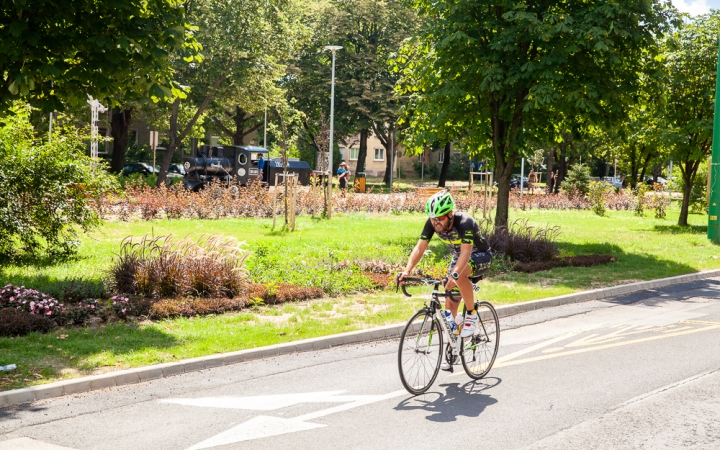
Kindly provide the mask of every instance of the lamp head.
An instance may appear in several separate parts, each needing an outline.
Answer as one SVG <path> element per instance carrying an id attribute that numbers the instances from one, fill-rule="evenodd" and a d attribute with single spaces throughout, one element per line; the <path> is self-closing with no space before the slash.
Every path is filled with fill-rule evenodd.
<path id="1" fill-rule="evenodd" d="M 323 49 L 323 50 L 328 51 L 328 50 L 334 52 L 339 50 L 343 48 L 342 46 L 325 46 Z"/>

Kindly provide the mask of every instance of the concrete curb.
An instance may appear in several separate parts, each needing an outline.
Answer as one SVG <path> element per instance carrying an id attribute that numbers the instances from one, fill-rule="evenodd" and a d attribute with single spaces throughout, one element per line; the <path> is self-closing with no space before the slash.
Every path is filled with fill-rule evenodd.
<path id="1" fill-rule="evenodd" d="M 406 323 L 392 325 L 281 344 L 265 347 L 196 358 L 175 362 L 113 372 L 15 390 L 0 392 L 0 408 L 47 399 L 119 386 L 134 384 L 171 376 L 227 365 L 294 353 L 313 351 L 344 345 L 388 339 L 398 338 Z M 510 305 L 503 305 L 496 308 L 500 318 L 506 317 L 539 309 L 615 297 L 645 290 L 654 289 L 720 276 L 720 269 L 696 273 L 593 290 Z"/>

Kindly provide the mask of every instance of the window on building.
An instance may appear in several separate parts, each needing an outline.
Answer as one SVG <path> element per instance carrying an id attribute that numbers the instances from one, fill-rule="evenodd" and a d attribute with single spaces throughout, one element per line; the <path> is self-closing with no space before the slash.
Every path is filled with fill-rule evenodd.
<path id="1" fill-rule="evenodd" d="M 347 151 L 345 147 L 340 146 L 339 149 L 340 154 L 342 159 L 345 159 L 349 157 L 347 153 Z"/>
<path id="2" fill-rule="evenodd" d="M 349 159 L 352 160 L 358 160 L 359 150 L 359 148 L 352 148 L 351 146 L 350 150 L 350 154 Z"/>
<path id="3" fill-rule="evenodd" d="M 128 130 L 128 143 L 138 143 L 138 134 L 137 130 Z"/>
<path id="4" fill-rule="evenodd" d="M 441 164 L 444 162 L 444 151 L 441 151 L 439 154 L 438 159 L 438 163 Z"/>
<path id="5" fill-rule="evenodd" d="M 374 160 L 377 161 L 384 161 L 384 148 L 375 148 L 374 151 Z"/>

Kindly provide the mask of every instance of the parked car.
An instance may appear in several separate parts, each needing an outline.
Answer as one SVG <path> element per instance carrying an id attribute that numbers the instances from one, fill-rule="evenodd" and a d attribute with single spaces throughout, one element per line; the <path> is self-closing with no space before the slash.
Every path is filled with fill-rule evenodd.
<path id="1" fill-rule="evenodd" d="M 602 177 L 600 181 L 611 185 L 617 189 L 622 189 L 623 185 L 623 183 L 621 179 L 617 177 Z"/>
<path id="2" fill-rule="evenodd" d="M 135 162 L 137 163 L 132 163 L 128 164 L 123 167 L 123 175 L 128 176 L 137 173 L 139 173 L 145 176 L 155 173 L 158 173 L 156 169 L 152 168 L 152 166 L 148 164 L 140 162 Z"/>
<path id="3" fill-rule="evenodd" d="M 515 189 L 519 189 L 520 183 L 520 177 L 518 176 L 512 176 L 510 183 L 510 188 L 511 190 Z M 528 181 L 527 177 L 523 177 L 522 179 L 522 183 L 523 189 L 527 189 L 528 187 Z"/>
<path id="4" fill-rule="evenodd" d="M 185 175 L 185 170 L 182 164 L 177 164 L 173 163 L 172 165 L 171 163 L 168 172 L 168 177 L 177 178 L 183 178 Z"/>
<path id="5" fill-rule="evenodd" d="M 657 179 L 657 183 L 662 184 L 660 185 L 665 186 L 667 184 L 667 180 L 666 179 L 662 177 L 658 177 Z M 654 184 L 653 179 L 653 177 L 646 177 L 645 180 L 646 184 L 647 184 L 651 186 Z"/>

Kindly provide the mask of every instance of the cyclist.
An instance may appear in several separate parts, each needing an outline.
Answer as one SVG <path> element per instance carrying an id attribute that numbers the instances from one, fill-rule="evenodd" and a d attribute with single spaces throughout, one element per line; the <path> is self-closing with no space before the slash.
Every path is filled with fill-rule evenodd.
<path id="1" fill-rule="evenodd" d="M 418 264 L 425 252 L 433 235 L 437 234 L 440 240 L 450 245 L 454 255 L 447 272 L 448 280 L 444 289 L 449 290 L 457 286 L 465 303 L 467 313 L 460 333 L 460 337 L 470 337 L 474 332 L 478 322 L 478 317 L 474 307 L 473 287 L 470 278 L 479 275 L 490 267 L 492 258 L 489 245 L 486 239 L 480 235 L 478 224 L 470 215 L 460 212 L 453 212 L 454 201 L 450 193 L 444 190 L 431 196 L 426 203 L 426 212 L 429 217 L 418 241 L 410 256 L 405 271 L 398 275 L 399 281 L 410 275 L 414 267 Z M 458 313 L 459 301 L 455 303 L 446 297 L 445 308 L 445 313 L 452 326 Z M 446 370 L 450 367 L 444 363 L 442 367 Z"/>

